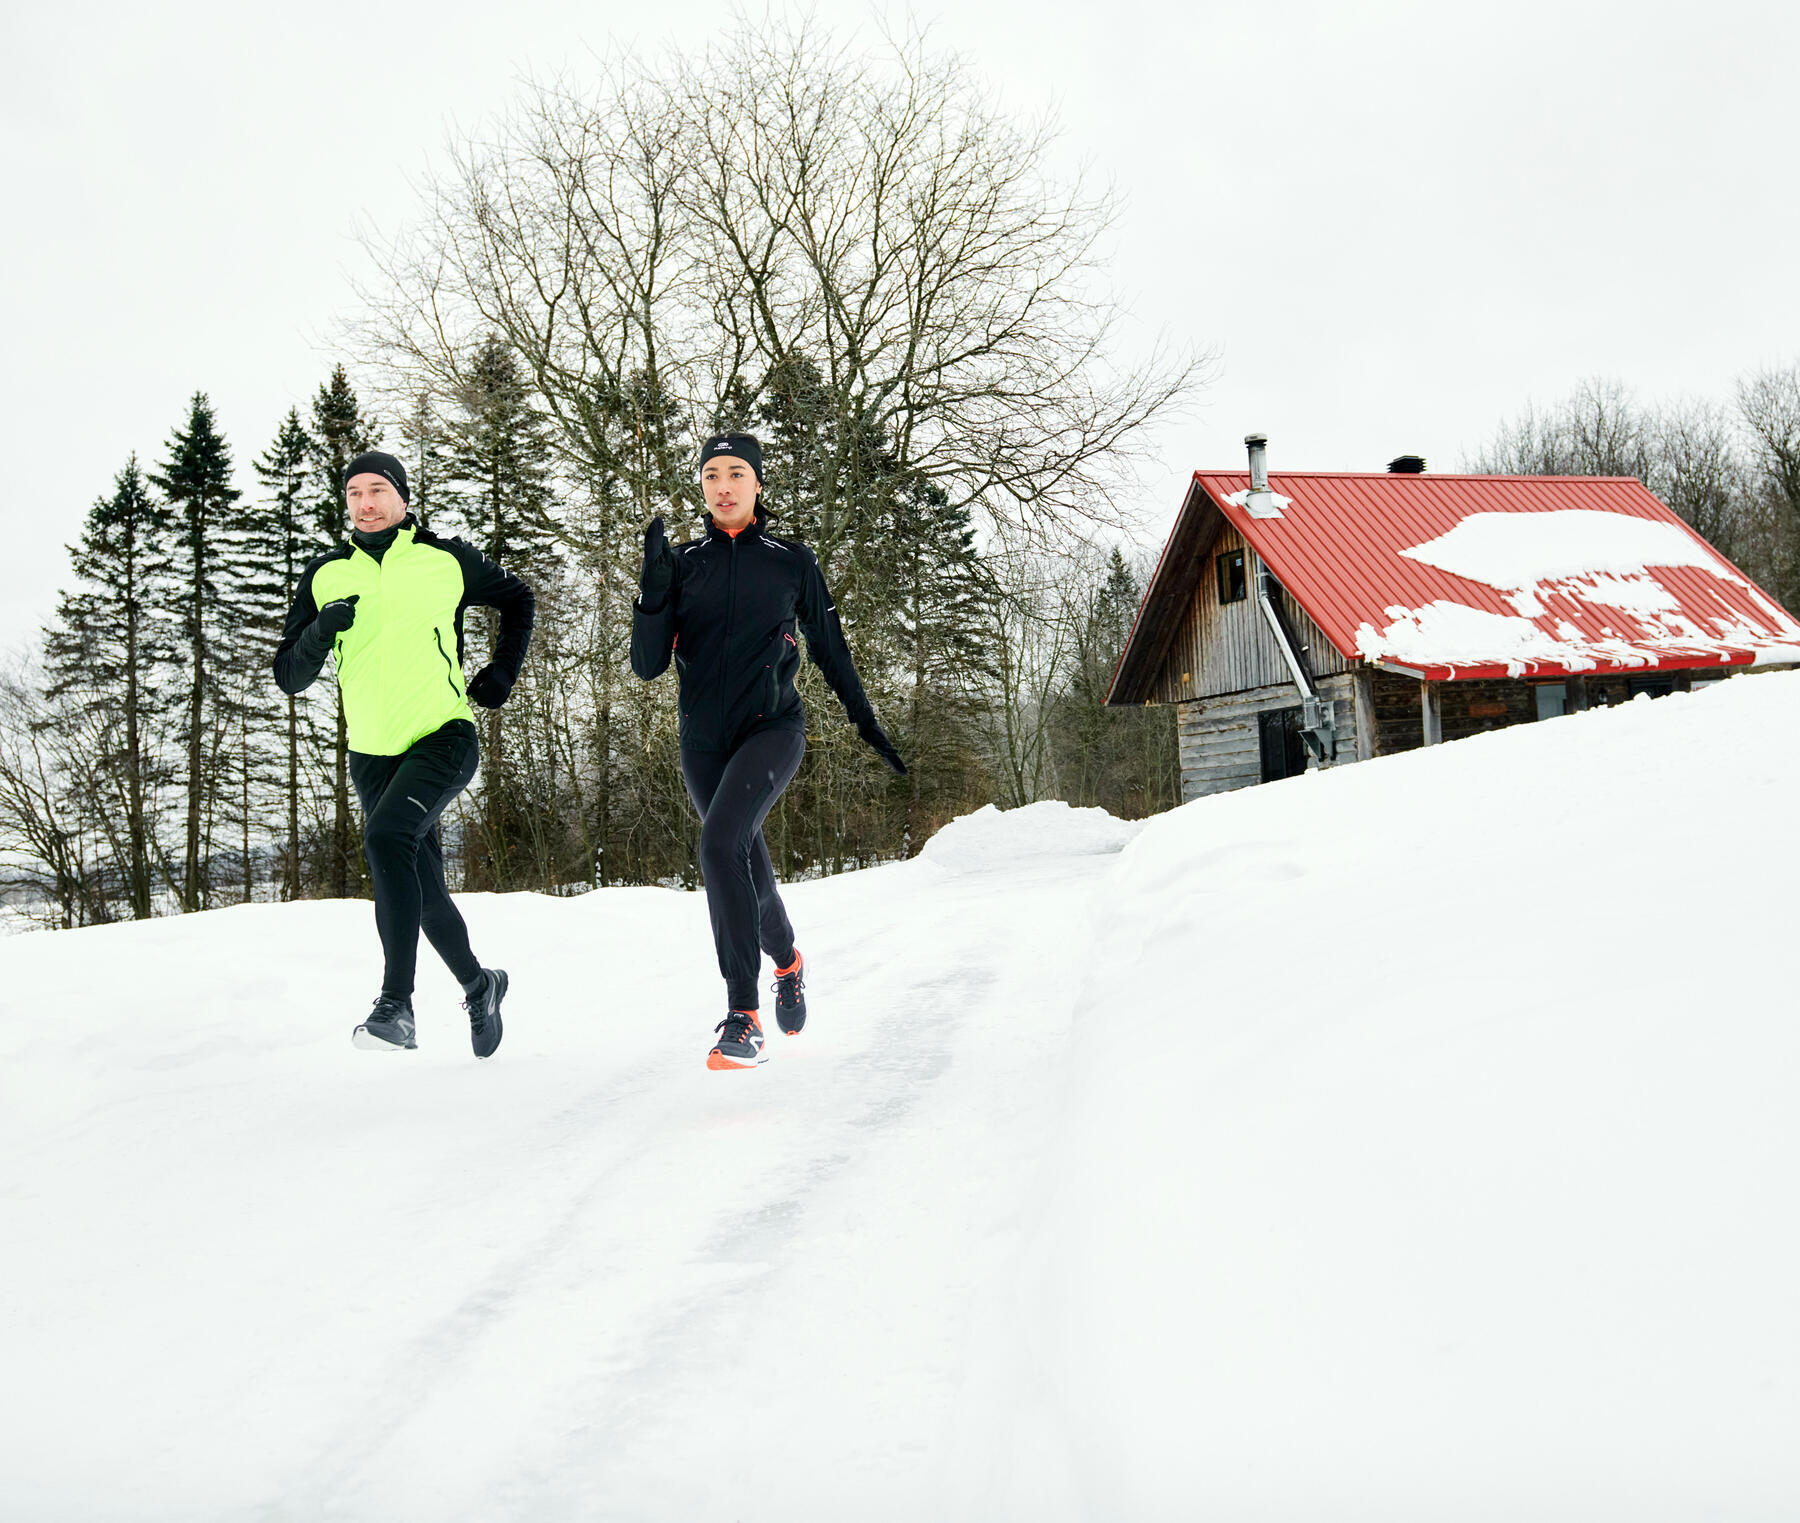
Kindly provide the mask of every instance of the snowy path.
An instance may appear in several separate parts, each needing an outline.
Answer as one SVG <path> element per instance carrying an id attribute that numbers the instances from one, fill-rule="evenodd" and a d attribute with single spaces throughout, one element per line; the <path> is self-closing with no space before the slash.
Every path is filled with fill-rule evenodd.
<path id="1" fill-rule="evenodd" d="M 497 1061 L 476 1066 L 441 972 L 421 987 L 418 1054 L 354 1054 L 345 1033 L 365 1001 L 373 939 L 366 906 L 310 905 L 7 943 L 21 1008 L 61 1009 L 70 1040 L 48 1059 L 7 1021 L 8 1071 L 29 1057 L 40 1084 L 13 1109 L 0 1196 L 9 1233 L 35 1251 L 6 1268 L 7 1368 L 31 1381 L 1 1376 L 8 1490 L 22 1515 L 127 1518 L 497 1518 L 823 1516 L 852 1498 L 863 1516 L 915 1516 L 928 1499 L 996 1487 L 993 1453 L 956 1440 L 983 1367 L 974 1356 L 1019 1237 L 1017 1197 L 1036 1169 L 1072 1010 L 1070 955 L 1084 943 L 1093 886 L 1115 856 L 1068 856 L 911 863 L 789 890 L 811 964 L 809 1029 L 753 1075 L 710 1074 L 702 1065 L 717 987 L 700 897 L 626 890 L 570 901 L 483 897 L 468 902 L 478 949 L 514 972 L 506 1043 Z M 105 1472 L 82 1475 L 72 1425 L 107 1433 Z M 90 950 L 81 988 L 66 988 L 70 940 Z M 1132 832 L 1112 824 L 1097 844 L 1116 850 Z"/>
<path id="2" fill-rule="evenodd" d="M 421 1051 L 362 1055 L 346 1039 L 376 980 L 369 907 L 310 903 L 0 942 L 0 1517 L 5 1523 L 623 1519 L 747 1523 L 882 1520 L 1306 1523 L 1763 1523 L 1800 1517 L 1800 1021 L 1795 1020 L 1800 672 L 1563 719 L 1199 802 L 1137 827 L 1053 805 L 956 821 L 914 862 L 792 888 L 814 1016 L 755 1074 L 711 1074 L 701 1063 L 720 1004 L 701 897 L 649 890 L 468 900 L 478 950 L 514 973 L 506 1046 L 477 1065 L 442 970 L 421 984 Z"/>

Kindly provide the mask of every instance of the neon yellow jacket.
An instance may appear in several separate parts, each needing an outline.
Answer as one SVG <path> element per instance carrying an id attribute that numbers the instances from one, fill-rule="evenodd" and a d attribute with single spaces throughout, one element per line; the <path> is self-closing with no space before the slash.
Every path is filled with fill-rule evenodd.
<path id="1" fill-rule="evenodd" d="M 510 688 L 528 648 L 534 609 L 532 589 L 459 539 L 441 538 L 418 527 L 409 514 L 379 561 L 351 541 L 311 561 L 301 579 L 274 662 L 277 683 L 290 694 L 301 691 L 317 679 L 327 653 L 335 655 L 350 750 L 369 755 L 399 755 L 420 739 L 456 719 L 473 721 L 463 679 L 463 613 L 471 605 L 498 607 L 502 622 L 493 664 Z M 332 642 L 315 624 L 319 608 L 355 595 L 354 622 Z"/>

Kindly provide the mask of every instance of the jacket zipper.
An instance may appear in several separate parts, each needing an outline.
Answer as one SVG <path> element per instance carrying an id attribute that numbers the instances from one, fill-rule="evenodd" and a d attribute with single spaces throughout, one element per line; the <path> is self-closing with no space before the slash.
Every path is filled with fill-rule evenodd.
<path id="1" fill-rule="evenodd" d="M 434 634 L 440 654 L 446 665 L 446 680 L 453 694 L 460 699 L 462 695 L 456 685 L 453 677 L 454 667 L 445 649 L 442 638 L 441 628 L 434 628 Z"/>
<path id="2" fill-rule="evenodd" d="M 736 552 L 738 545 L 738 536 L 731 536 L 728 564 L 728 589 L 726 625 L 721 645 L 717 693 L 719 719 L 718 728 L 719 743 L 724 744 L 728 738 L 726 731 L 727 705 L 727 661 L 735 615 Z"/>

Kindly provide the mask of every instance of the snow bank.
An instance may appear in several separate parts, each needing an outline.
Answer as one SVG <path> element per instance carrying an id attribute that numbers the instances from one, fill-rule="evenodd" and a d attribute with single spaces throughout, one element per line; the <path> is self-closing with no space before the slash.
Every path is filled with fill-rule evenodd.
<path id="1" fill-rule="evenodd" d="M 0 1514 L 25 1519 L 763 1520 L 1007 1519 L 1762 1520 L 1800 1516 L 1799 1028 L 1792 1006 L 1800 675 L 1780 674 L 1581 715 L 1205 800 L 1136 827 L 1061 805 L 983 812 L 947 827 L 920 859 L 786 890 L 808 963 L 809 1026 L 754 1074 L 713 1075 L 701 1063 L 723 1003 L 701 896 L 652 889 L 464 898 L 477 949 L 512 973 L 505 1047 L 476 1065 L 452 983 L 423 956 L 418 1053 L 357 1054 L 346 1040 L 379 976 L 367 904 L 269 906 L 5 942 L 0 1074 Z"/>
<path id="2" fill-rule="evenodd" d="M 1790 759 L 1800 745 L 1800 674 L 1779 674 L 1570 718 L 1201 802 L 1156 820 L 1121 856 L 1100 896 L 1106 969 L 1083 988 L 1072 1065 L 1074 1092 L 1052 1161 L 1025 1315 L 1051 1330 L 1053 1406 L 1097 1514 L 1133 1518 L 1753 1518 L 1800 1515 L 1800 1229 L 1787 1205 L 1800 1181 L 1800 1039 L 1787 964 L 1800 917 Z"/>
<path id="3" fill-rule="evenodd" d="M 1143 828 L 1143 822 L 1123 822 L 1101 808 L 1077 808 L 1061 801 L 1046 801 L 1005 811 L 991 805 L 949 823 L 928 841 L 919 857 L 953 873 L 984 871 L 1037 861 L 1047 857 L 1101 855 L 1120 852 Z"/>

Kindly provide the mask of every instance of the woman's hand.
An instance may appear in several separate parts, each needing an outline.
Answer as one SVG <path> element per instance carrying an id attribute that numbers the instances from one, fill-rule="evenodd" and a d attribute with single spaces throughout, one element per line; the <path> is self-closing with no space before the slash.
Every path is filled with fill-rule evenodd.
<path id="1" fill-rule="evenodd" d="M 667 597 L 674 578 L 674 558 L 666 537 L 663 517 L 659 516 L 653 519 L 645 532 L 644 560 L 640 578 L 640 604 L 650 611 L 659 608 Z"/>
<path id="2" fill-rule="evenodd" d="M 882 759 L 894 772 L 902 776 L 907 775 L 907 767 L 897 751 L 872 715 L 857 725 L 858 734 Z"/>

